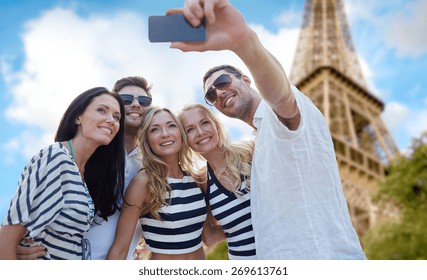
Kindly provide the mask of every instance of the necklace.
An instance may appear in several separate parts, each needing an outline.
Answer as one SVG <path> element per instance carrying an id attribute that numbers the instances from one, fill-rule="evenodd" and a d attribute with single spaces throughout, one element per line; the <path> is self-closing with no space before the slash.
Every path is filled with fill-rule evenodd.
<path id="1" fill-rule="evenodd" d="M 95 207 L 91 196 L 90 195 L 88 188 L 84 180 L 84 176 L 81 175 L 82 179 L 83 179 L 83 183 L 88 201 L 89 210 L 88 215 L 88 223 L 91 224 L 94 218 Z M 72 155 L 73 161 L 74 159 L 75 161 L 73 148 L 70 140 L 67 141 L 67 142 L 69 146 L 71 155 Z M 80 168 L 79 170 L 80 174 L 85 174 L 81 172 L 80 173 Z"/>
<path id="2" fill-rule="evenodd" d="M 67 142 L 69 146 L 72 157 L 74 160 L 75 156 L 74 158 L 74 153 L 72 145 L 69 139 Z"/>

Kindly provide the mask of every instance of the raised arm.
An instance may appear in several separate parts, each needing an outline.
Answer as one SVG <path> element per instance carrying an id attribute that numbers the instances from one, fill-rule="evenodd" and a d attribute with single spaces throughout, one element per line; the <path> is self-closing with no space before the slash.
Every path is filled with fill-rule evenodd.
<path id="1" fill-rule="evenodd" d="M 135 230 L 136 224 L 146 207 L 146 203 L 148 195 L 148 190 L 147 186 L 148 180 L 147 174 L 143 171 L 135 176 L 130 183 L 125 195 L 125 201 L 123 204 L 117 226 L 114 240 L 107 255 L 107 259 L 126 259 L 128 252 Z"/>
<path id="2" fill-rule="evenodd" d="M 238 55 L 248 68 L 252 75 L 256 86 L 265 101 L 268 102 L 275 112 L 290 129 L 296 128 L 299 123 L 299 111 L 296 105 L 294 96 L 291 90 L 289 81 L 282 66 L 278 61 L 263 45 L 256 34 L 247 24 L 241 13 L 226 0 L 187 0 L 182 9 L 178 10 L 177 9 L 168 11 L 168 13 L 182 12 L 191 23 L 195 26 L 199 25 L 202 18 L 206 17 L 207 33 L 208 37 L 206 42 L 202 43 L 187 43 L 179 42 L 170 44 L 172 48 L 177 48 L 183 51 L 229 50 Z"/>

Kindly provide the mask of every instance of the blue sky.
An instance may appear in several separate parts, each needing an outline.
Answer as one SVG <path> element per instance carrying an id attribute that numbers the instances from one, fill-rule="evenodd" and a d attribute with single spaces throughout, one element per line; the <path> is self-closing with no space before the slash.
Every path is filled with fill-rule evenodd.
<path id="1" fill-rule="evenodd" d="M 59 120 L 71 100 L 78 94 L 89 88 L 96 86 L 111 87 L 118 78 L 133 75 L 143 75 L 153 84 L 154 103 L 177 110 L 188 102 L 201 101 L 201 77 L 209 67 L 224 63 L 233 64 L 245 70 L 244 65 L 230 52 L 184 53 L 169 48 L 168 44 L 149 44 L 147 37 L 147 19 L 149 15 L 162 15 L 167 9 L 181 6 L 183 0 L 102 0 L 73 1 L 65 0 L 38 1 L 32 0 L 0 0 L 0 94 L 0 111 L 3 124 L 0 136 L 0 217 L 4 216 L 9 202 L 15 191 L 18 178 L 26 162 L 41 148 L 51 144 Z M 427 0 L 344 0 L 345 7 L 355 47 L 370 89 L 376 95 L 386 103 L 383 119 L 401 151 L 405 151 L 413 137 L 417 137 L 427 129 L 427 19 L 423 14 L 427 9 Z M 289 74 L 295 50 L 303 9 L 303 2 L 298 0 L 232 0 L 259 35 L 264 44 L 279 60 Z M 229 131 L 235 138 L 250 137 L 250 130 L 239 122 L 223 118 Z"/>

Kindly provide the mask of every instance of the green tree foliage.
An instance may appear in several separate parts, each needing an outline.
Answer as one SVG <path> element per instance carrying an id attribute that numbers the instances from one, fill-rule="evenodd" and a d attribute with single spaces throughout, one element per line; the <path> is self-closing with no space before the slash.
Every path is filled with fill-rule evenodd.
<path id="1" fill-rule="evenodd" d="M 222 241 L 216 245 L 210 250 L 208 251 L 207 255 L 207 259 L 210 260 L 228 260 L 228 248 L 227 243 L 226 241 Z"/>
<path id="2" fill-rule="evenodd" d="M 380 182 L 380 187 L 374 198 L 377 202 L 382 203 L 392 202 L 398 206 L 400 210 L 400 214 L 399 219 L 395 220 L 390 219 L 383 221 L 369 231 L 364 237 L 362 241 L 368 259 L 393 259 L 406 260 L 427 259 L 427 140 L 427 133 L 419 139 L 414 139 L 409 156 L 400 156 L 392 162 L 388 169 L 388 174 L 384 180 Z"/>

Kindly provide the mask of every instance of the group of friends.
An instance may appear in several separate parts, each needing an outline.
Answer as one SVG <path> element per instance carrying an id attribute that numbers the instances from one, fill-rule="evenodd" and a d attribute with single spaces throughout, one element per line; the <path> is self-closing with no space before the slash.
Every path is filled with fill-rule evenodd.
<path id="1" fill-rule="evenodd" d="M 330 132 L 322 114 L 308 98 L 290 83 L 280 63 L 263 45 L 256 34 L 246 23 L 240 12 L 226 0 L 186 0 L 182 8 L 169 10 L 167 14 L 182 13 L 193 26 L 197 26 L 205 19 L 208 37 L 203 43 L 172 42 L 171 47 L 184 51 L 228 50 L 235 53 L 246 65 L 254 81 L 232 65 L 220 65 L 208 70 L 203 78 L 205 101 L 226 116 L 242 120 L 255 130 L 255 140 L 235 142 L 231 140 L 216 114 L 205 104 L 189 104 L 177 113 L 152 105 L 151 85 L 142 77 L 126 77 L 117 81 L 111 91 L 101 87 L 89 89 L 75 98 L 62 117 L 53 144 L 37 153 L 26 166 L 19 179 L 18 188 L 0 228 L 0 259 L 133 259 L 139 241 L 143 240 L 152 260 L 206 260 L 205 248 L 226 239 L 229 259 L 366 259 L 351 221 L 340 179 Z M 207 163 L 200 168 L 194 164 L 195 160 Z"/>

